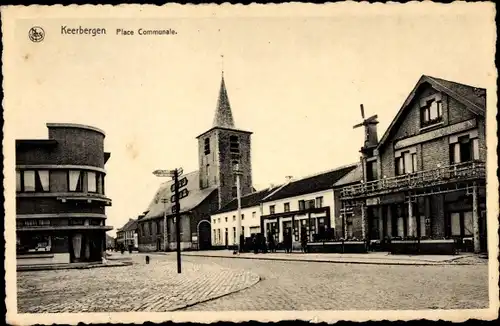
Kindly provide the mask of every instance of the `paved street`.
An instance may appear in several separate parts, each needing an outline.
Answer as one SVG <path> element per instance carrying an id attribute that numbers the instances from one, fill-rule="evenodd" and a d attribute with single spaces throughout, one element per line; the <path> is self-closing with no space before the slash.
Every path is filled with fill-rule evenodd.
<path id="1" fill-rule="evenodd" d="M 151 264 L 144 265 L 144 254 L 124 255 L 133 259 L 137 264 L 125 267 L 33 272 L 18 273 L 18 292 L 19 312 L 40 312 L 169 311 L 189 304 L 196 304 L 181 310 L 191 311 L 216 310 L 320 310 L 455 309 L 486 308 L 488 303 L 487 264 L 464 265 L 404 266 L 309 262 L 202 257 L 183 255 L 183 275 L 176 275 L 175 254 L 151 254 Z M 239 289 L 243 290 L 215 299 L 210 299 Z M 202 303 L 194 303 L 205 300 L 210 300 Z"/>
<path id="2" fill-rule="evenodd" d="M 245 268 L 261 275 L 261 281 L 248 289 L 228 296 L 191 307 L 184 310 L 347 310 L 370 309 L 378 310 L 397 309 L 463 309 L 486 308 L 488 304 L 487 264 L 471 265 L 427 266 L 399 266 L 329 263 L 321 263 L 240 259 L 184 256 L 184 261 L 221 266 L 227 268 Z"/>
<path id="3" fill-rule="evenodd" d="M 132 258 L 136 264 L 130 266 L 87 269 L 52 270 L 44 271 L 22 272 L 17 274 L 18 298 L 18 313 L 99 312 L 153 311 L 158 312 L 171 311 L 187 305 L 214 298 L 246 288 L 258 282 L 258 276 L 250 272 L 225 268 L 212 264 L 203 264 L 184 262 L 181 276 L 178 275 L 175 261 L 161 256 L 152 256 L 152 260 L 148 266 L 144 261 L 144 255 L 134 254 Z"/>

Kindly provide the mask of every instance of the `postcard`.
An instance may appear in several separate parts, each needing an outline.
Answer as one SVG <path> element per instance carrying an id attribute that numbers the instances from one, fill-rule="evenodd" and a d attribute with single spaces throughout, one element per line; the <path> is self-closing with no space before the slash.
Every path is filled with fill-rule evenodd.
<path id="1" fill-rule="evenodd" d="M 445 5 L 433 3 L 381 4 L 341 2 L 326 4 L 220 5 L 2 6 L 4 157 L 6 303 L 8 322 L 15 325 L 184 321 L 196 322 L 304 320 L 318 322 L 419 319 L 461 321 L 472 319 L 490 320 L 498 318 L 498 257 L 497 102 L 495 55 L 495 4 L 457 2 Z"/>

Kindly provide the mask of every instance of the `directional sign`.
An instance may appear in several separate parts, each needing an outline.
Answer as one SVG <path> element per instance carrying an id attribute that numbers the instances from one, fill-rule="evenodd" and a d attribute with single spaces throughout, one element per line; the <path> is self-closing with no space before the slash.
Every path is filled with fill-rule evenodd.
<path id="1" fill-rule="evenodd" d="M 179 189 L 186 186 L 188 183 L 188 179 L 185 177 L 183 178 L 178 181 L 178 185 Z M 175 183 L 171 185 L 171 191 L 174 192 L 175 190 Z"/>
<path id="2" fill-rule="evenodd" d="M 174 175 L 174 170 L 156 170 L 152 173 L 156 176 L 161 177 L 173 177 Z"/>
<path id="3" fill-rule="evenodd" d="M 183 173 L 183 169 L 182 168 L 178 168 L 177 171 L 177 173 L 178 177 L 182 175 Z"/>
<path id="4" fill-rule="evenodd" d="M 179 200 L 183 198 L 188 196 L 189 192 L 187 189 L 184 189 L 179 192 Z M 171 197 L 171 202 L 174 203 L 175 203 L 176 199 L 176 196 L 174 195 L 172 196 Z"/>

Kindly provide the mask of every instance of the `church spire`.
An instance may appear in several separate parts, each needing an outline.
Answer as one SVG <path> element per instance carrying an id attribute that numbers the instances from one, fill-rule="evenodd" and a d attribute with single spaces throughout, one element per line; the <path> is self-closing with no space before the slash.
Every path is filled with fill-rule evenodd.
<path id="1" fill-rule="evenodd" d="M 231 128 L 235 127 L 230 105 L 225 84 L 223 70 L 222 75 L 220 89 L 217 104 L 215 116 L 213 122 L 213 127 Z"/>

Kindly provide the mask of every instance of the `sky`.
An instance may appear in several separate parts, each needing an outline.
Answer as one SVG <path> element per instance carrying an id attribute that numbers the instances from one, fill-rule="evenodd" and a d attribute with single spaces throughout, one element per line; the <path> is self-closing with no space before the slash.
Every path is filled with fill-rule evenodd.
<path id="1" fill-rule="evenodd" d="M 106 131 L 105 150 L 112 153 L 107 165 L 106 193 L 113 201 L 113 206 L 107 209 L 107 224 L 115 227 L 111 235 L 130 218 L 135 218 L 147 208 L 162 180 L 152 174 L 152 170 L 182 167 L 186 173 L 198 169 L 196 136 L 211 128 L 220 84 L 223 54 L 224 76 L 236 128 L 252 131 L 252 164 L 254 185 L 257 189 L 284 182 L 287 175 L 298 178 L 358 161 L 363 140 L 363 130 L 351 128 L 361 121 L 360 104 L 364 104 L 366 116 L 377 114 L 379 139 L 422 74 L 487 88 L 495 85 L 494 54 L 495 29 L 491 11 L 463 9 L 458 13 L 445 6 L 437 6 L 432 10 L 422 11 L 403 6 L 378 14 L 362 10 L 324 12 L 320 15 L 242 15 L 238 17 L 210 15 L 196 18 L 157 18 L 75 19 L 27 20 L 18 23 L 15 32 L 20 41 L 10 47 L 8 63 L 17 69 L 7 77 L 5 111 L 6 125 L 12 138 L 20 139 L 47 138 L 46 122 L 86 123 Z M 107 35 L 98 37 L 60 35 L 60 25 L 106 27 Z M 179 33 L 168 36 L 116 36 L 115 28 L 135 29 L 140 28 L 173 28 Z M 43 42 L 36 44 L 29 41 L 26 33 L 35 22 L 47 32 Z"/>

